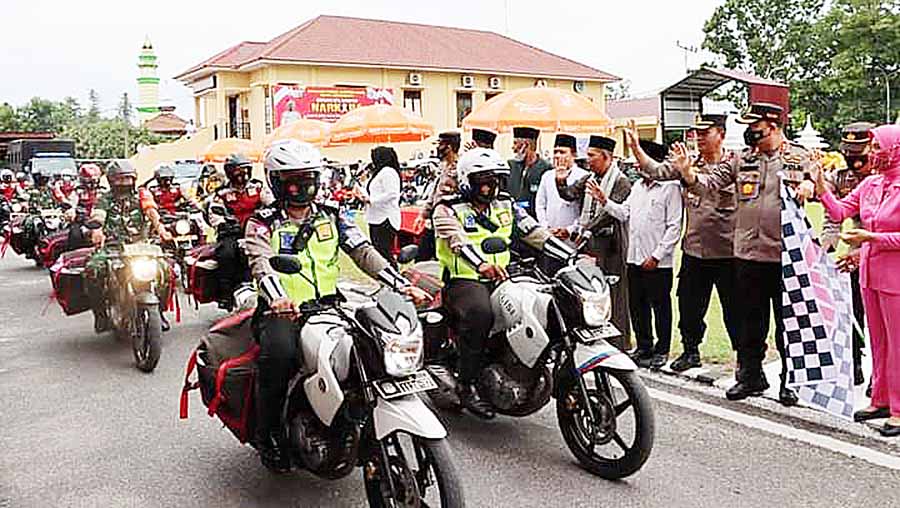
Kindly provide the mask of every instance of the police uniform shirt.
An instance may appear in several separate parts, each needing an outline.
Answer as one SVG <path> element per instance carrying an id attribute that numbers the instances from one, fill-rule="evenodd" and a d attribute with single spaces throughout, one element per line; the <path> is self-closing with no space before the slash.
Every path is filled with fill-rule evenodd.
<path id="1" fill-rule="evenodd" d="M 737 205 L 736 187 L 733 183 L 716 191 L 709 191 L 703 188 L 695 187 L 683 190 L 683 198 L 687 219 L 682 246 L 683 251 L 690 256 L 702 259 L 719 259 L 734 257 L 734 242 L 735 220 Z M 708 174 L 713 167 L 698 156 L 693 165 L 699 174 Z M 732 152 L 725 152 L 722 162 L 738 156 Z"/>

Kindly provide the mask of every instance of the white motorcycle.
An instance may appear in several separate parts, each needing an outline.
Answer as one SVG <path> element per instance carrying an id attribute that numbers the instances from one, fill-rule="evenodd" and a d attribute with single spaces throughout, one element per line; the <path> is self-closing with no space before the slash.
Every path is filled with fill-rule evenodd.
<path id="1" fill-rule="evenodd" d="M 492 405 L 497 414 L 520 417 L 536 413 L 555 396 L 558 423 L 566 444 L 585 469 L 603 478 L 618 479 L 636 473 L 649 458 L 654 442 L 655 424 L 651 400 L 636 371 L 637 367 L 630 358 L 606 341 L 621 334 L 609 320 L 611 313 L 610 284 L 618 282 L 618 277 L 605 275 L 594 263 L 574 263 L 560 270 L 555 277 L 548 277 L 530 260 L 522 260 L 507 267 L 511 278 L 496 286 L 491 296 L 494 324 L 486 348 L 486 358 L 476 384 L 480 397 Z M 428 393 L 431 399 L 439 408 L 460 409 L 456 372 L 458 359 L 457 340 L 437 292 L 432 307 L 421 309 L 420 318 L 425 329 L 427 369 L 437 378 L 439 388 Z M 423 262 L 404 271 L 408 278 L 427 290 L 440 286 L 440 265 L 434 262 Z M 507 250 L 505 240 L 488 237 L 481 247 L 488 254 Z M 400 263 L 414 260 L 417 253 L 414 245 L 401 250 Z"/>
<path id="2" fill-rule="evenodd" d="M 414 306 L 398 294 L 385 289 L 354 312 L 341 305 L 341 296 L 320 299 L 301 305 L 298 338 L 303 368 L 295 373 L 289 384 L 281 422 L 292 467 L 306 470 L 327 480 L 346 477 L 357 467 L 361 468 L 369 507 L 413 507 L 436 506 L 457 508 L 465 506 L 463 489 L 454 465 L 445 428 L 417 394 L 438 387 L 428 372 L 422 369 L 423 347 L 422 332 Z M 242 425 L 247 419 L 237 415 L 250 416 L 256 392 L 248 381 L 239 395 L 221 396 L 221 389 L 227 387 L 233 369 L 254 370 L 258 346 L 250 346 L 243 355 L 219 362 L 214 358 L 207 339 L 194 356 L 200 380 L 195 384 L 186 381 L 185 392 L 198 385 L 211 415 L 217 414 L 241 441 L 251 441 L 253 423 Z M 300 273 L 300 265 L 292 256 L 277 256 L 270 259 L 273 268 L 282 273 Z M 186 397 L 182 396 L 182 417 L 186 417 Z M 239 409 L 224 407 L 229 402 L 241 405 Z M 214 326 L 209 336 L 219 333 Z"/>

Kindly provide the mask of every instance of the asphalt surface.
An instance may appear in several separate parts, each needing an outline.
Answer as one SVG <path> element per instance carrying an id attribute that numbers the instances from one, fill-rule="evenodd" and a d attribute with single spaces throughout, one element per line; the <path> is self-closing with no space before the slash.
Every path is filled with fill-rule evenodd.
<path id="1" fill-rule="evenodd" d="M 276 478 L 261 467 L 252 448 L 242 447 L 218 422 L 207 417 L 196 392 L 192 394 L 189 420 L 178 420 L 178 401 L 188 354 L 206 327 L 221 314 L 210 308 L 184 310 L 183 321 L 164 337 L 163 358 L 154 374 L 142 374 L 133 367 L 131 349 L 108 335 L 93 335 L 90 313 L 67 318 L 51 300 L 49 277 L 10 252 L 0 263 L 0 507 L 145 507 L 212 506 L 346 507 L 366 505 L 359 471 L 340 481 L 324 481 L 302 472 Z M 707 507 L 780 506 L 852 507 L 897 505 L 900 472 L 657 401 L 657 430 L 655 450 L 642 471 L 627 480 L 612 483 L 592 476 L 578 467 L 561 439 L 551 407 L 529 418 L 481 422 L 466 416 L 445 416 L 470 506 L 490 507 Z"/>

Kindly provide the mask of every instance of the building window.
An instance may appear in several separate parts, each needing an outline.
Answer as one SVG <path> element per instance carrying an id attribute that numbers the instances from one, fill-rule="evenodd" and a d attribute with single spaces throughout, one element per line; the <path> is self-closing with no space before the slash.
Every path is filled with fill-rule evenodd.
<path id="1" fill-rule="evenodd" d="M 456 97 L 457 109 L 457 127 L 460 127 L 464 118 L 472 111 L 472 93 L 458 92 Z"/>
<path id="2" fill-rule="evenodd" d="M 403 90 L 403 107 L 420 115 L 423 116 L 421 100 L 421 90 Z"/>
<path id="3" fill-rule="evenodd" d="M 501 94 L 503 92 L 486 92 L 485 95 L 485 101 L 488 101 L 497 96 Z"/>

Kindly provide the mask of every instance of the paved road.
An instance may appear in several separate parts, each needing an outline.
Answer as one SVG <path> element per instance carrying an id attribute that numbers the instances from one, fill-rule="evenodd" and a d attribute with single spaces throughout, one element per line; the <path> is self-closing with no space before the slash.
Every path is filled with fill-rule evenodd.
<path id="1" fill-rule="evenodd" d="M 166 336 L 162 360 L 156 372 L 148 376 L 133 369 L 130 349 L 107 336 L 94 336 L 89 314 L 65 318 L 54 302 L 42 316 L 49 292 L 48 276 L 10 255 L 0 263 L 0 494 L 0 507 L 147 507 L 214 506 L 344 507 L 365 505 L 359 474 L 332 483 L 301 474 L 273 478 L 260 466 L 251 448 L 240 447 L 229 433 L 205 415 L 195 394 L 189 420 L 178 420 L 178 399 L 186 358 L 205 327 L 218 315 L 210 309 L 185 312 L 185 320 Z M 528 419 L 502 419 L 487 423 L 456 416 L 447 421 L 471 507 L 619 506 L 633 507 L 851 506 L 886 506 L 900 502 L 895 486 L 900 482 L 900 472 L 696 412 L 657 400 L 657 439 L 654 454 L 641 472 L 624 482 L 606 482 L 579 470 L 562 442 L 552 412 L 546 410 Z"/>

